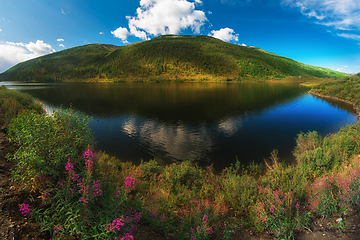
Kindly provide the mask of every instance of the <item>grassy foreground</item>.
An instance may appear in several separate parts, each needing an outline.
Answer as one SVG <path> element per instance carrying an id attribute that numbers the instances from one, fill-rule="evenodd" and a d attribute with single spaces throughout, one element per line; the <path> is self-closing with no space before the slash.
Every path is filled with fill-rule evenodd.
<path id="1" fill-rule="evenodd" d="M 33 209 L 31 200 L 20 205 L 19 209 L 25 216 L 33 218 L 41 224 L 42 230 L 49 231 L 54 239 L 133 239 L 132 234 L 138 223 L 150 225 L 168 237 L 178 239 L 229 239 L 231 231 L 242 226 L 254 226 L 260 231 L 267 231 L 283 239 L 293 239 L 297 231 L 307 227 L 313 217 L 327 217 L 334 213 L 341 214 L 351 210 L 360 211 L 360 128 L 359 124 L 350 125 L 343 128 L 336 134 L 321 137 L 317 132 L 299 133 L 295 150 L 296 164 L 287 165 L 278 159 L 276 149 L 271 153 L 269 159 L 265 163 L 267 170 L 259 176 L 261 166 L 255 165 L 244 167 L 239 162 L 216 175 L 211 166 L 204 168 L 199 167 L 188 161 L 161 167 L 154 159 L 136 166 L 129 162 L 122 162 L 102 152 L 94 153 L 94 140 L 88 127 L 88 119 L 80 113 L 70 109 L 57 112 L 49 117 L 30 96 L 0 87 L 1 104 L 7 117 L 3 130 L 7 131 L 16 148 L 7 158 L 16 162 L 16 168 L 12 170 L 14 180 L 21 182 L 23 186 L 39 193 L 43 202 L 42 208 Z M 325 89 L 333 86 L 328 81 Z"/>

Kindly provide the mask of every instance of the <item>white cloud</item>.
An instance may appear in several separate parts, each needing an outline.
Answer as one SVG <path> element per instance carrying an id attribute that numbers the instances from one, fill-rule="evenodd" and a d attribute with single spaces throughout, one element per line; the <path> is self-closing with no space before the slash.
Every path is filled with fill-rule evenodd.
<path id="1" fill-rule="evenodd" d="M 191 28 L 194 33 L 200 33 L 200 28 L 204 25 L 207 20 L 204 12 L 196 9 L 196 5 L 202 4 L 202 0 L 140 0 L 140 6 L 136 10 L 136 16 L 127 16 L 128 21 L 129 33 L 127 33 L 121 28 L 117 37 L 114 32 L 114 36 L 126 41 L 125 32 L 127 37 L 129 34 L 144 40 L 149 39 L 149 35 L 155 36 L 161 34 L 177 34 L 182 30 L 189 28 Z M 115 33 L 119 28 L 114 31 Z"/>
<path id="2" fill-rule="evenodd" d="M 281 0 L 282 5 L 297 8 L 299 8 L 302 14 L 307 16 L 310 18 L 316 18 L 317 24 L 322 24 L 327 26 L 331 26 L 337 29 L 343 30 L 348 29 L 360 29 L 360 0 Z"/>
<path id="3" fill-rule="evenodd" d="M 51 46 L 51 45 L 45 43 L 41 40 L 37 40 L 36 43 L 31 42 L 28 44 L 26 44 L 26 48 L 32 52 L 33 52 L 38 56 L 50 53 L 55 51 Z"/>
<path id="4" fill-rule="evenodd" d="M 101 35 L 105 33 L 103 32 L 98 33 Z"/>
<path id="5" fill-rule="evenodd" d="M 64 41 L 64 39 L 57 39 L 56 41 L 60 42 Z"/>
<path id="6" fill-rule="evenodd" d="M 111 35 L 112 34 L 117 38 L 121 39 L 123 42 L 124 43 L 128 43 L 127 38 L 128 34 L 129 36 L 129 31 L 125 28 L 120 27 L 115 30 L 116 31 L 111 31 Z"/>
<path id="7" fill-rule="evenodd" d="M 0 32 L 2 32 L 2 29 L 0 29 Z"/>
<path id="8" fill-rule="evenodd" d="M 65 15 L 66 14 L 63 9 L 61 9 L 61 13 Z"/>
<path id="9" fill-rule="evenodd" d="M 336 71 L 341 72 L 343 72 L 351 75 L 354 74 L 353 72 L 349 71 L 348 66 L 341 65 L 341 67 L 337 68 L 335 66 L 336 70 Z"/>
<path id="10" fill-rule="evenodd" d="M 59 44 L 59 46 L 64 48 L 65 46 L 63 44 Z"/>
<path id="11" fill-rule="evenodd" d="M 241 46 L 248 46 L 246 44 L 242 43 Z"/>
<path id="12" fill-rule="evenodd" d="M 230 40 L 238 41 L 238 34 L 235 34 L 235 31 L 233 29 L 227 28 L 223 28 L 219 30 L 212 30 L 210 34 L 209 35 L 227 42 L 232 41 Z"/>
<path id="13" fill-rule="evenodd" d="M 0 73 L 6 70 L 12 66 L 20 62 L 24 61 L 46 54 L 50 53 L 55 51 L 51 46 L 47 44 L 40 40 L 37 40 L 36 43 L 31 42 L 28 44 L 20 42 L 21 43 L 7 42 L 0 45 Z"/>
<path id="14" fill-rule="evenodd" d="M 360 41 L 360 35 L 354 34 L 340 33 L 342 34 L 337 34 L 338 36 L 346 38 Z"/>

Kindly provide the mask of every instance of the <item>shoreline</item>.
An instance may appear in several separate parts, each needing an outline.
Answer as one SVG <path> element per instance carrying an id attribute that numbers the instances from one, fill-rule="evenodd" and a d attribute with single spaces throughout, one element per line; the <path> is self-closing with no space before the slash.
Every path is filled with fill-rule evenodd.
<path id="1" fill-rule="evenodd" d="M 348 104 L 352 106 L 356 113 L 355 114 L 357 117 L 358 121 L 360 121 L 360 110 L 358 106 L 353 102 L 341 99 L 337 97 L 325 95 L 320 94 L 316 93 L 315 94 L 313 89 L 312 89 L 307 93 L 321 98 L 323 98 L 338 101 L 340 101 Z"/>

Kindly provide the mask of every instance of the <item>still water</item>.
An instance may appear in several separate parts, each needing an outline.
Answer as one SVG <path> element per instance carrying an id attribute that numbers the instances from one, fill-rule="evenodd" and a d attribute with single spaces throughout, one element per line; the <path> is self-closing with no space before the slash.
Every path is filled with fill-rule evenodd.
<path id="1" fill-rule="evenodd" d="M 234 163 L 237 157 L 243 165 L 252 161 L 261 162 L 268 157 L 273 149 L 278 149 L 280 159 L 290 162 L 294 159 L 292 152 L 295 146 L 297 133 L 316 130 L 323 135 L 336 132 L 347 124 L 356 123 L 357 119 L 351 107 L 343 103 L 327 101 L 307 94 L 309 88 L 302 87 L 297 83 L 274 84 L 270 83 L 158 83 L 71 83 L 49 84 L 28 84 L 3 82 L 9 88 L 28 93 L 42 101 L 48 110 L 70 106 L 92 117 L 91 128 L 97 142 L 97 148 L 123 160 L 128 160 L 138 163 L 142 160 L 156 159 L 161 165 L 189 159 L 205 165 L 213 162 L 215 169 L 219 170 Z"/>

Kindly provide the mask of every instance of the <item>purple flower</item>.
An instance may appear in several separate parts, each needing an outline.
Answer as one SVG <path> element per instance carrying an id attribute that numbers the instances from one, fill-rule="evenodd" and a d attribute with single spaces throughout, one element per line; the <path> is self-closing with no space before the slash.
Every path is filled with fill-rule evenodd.
<path id="1" fill-rule="evenodd" d="M 55 225 L 54 228 L 55 232 L 63 231 L 64 230 L 62 226 L 60 225 Z"/>
<path id="2" fill-rule="evenodd" d="M 30 206 L 29 204 L 21 203 L 23 204 L 19 204 L 20 211 L 24 216 L 28 216 L 29 213 L 30 215 L 31 209 L 30 211 Z"/>
<path id="3" fill-rule="evenodd" d="M 100 180 L 96 181 L 98 182 L 93 181 L 93 186 L 91 187 L 95 190 L 93 190 L 95 198 L 96 196 L 100 196 L 102 193 L 102 192 L 100 184 Z"/>
<path id="4" fill-rule="evenodd" d="M 71 172 L 75 172 L 74 169 L 74 168 L 73 164 L 68 162 L 65 168 L 69 173 Z"/>
<path id="5" fill-rule="evenodd" d="M 121 230 L 120 227 L 124 226 L 124 222 L 123 219 L 119 218 L 118 218 L 114 220 L 113 220 L 111 224 L 110 224 L 105 228 L 107 231 L 111 231 L 115 233 L 116 233 L 116 230 L 119 231 Z"/>
<path id="6" fill-rule="evenodd" d="M 83 202 L 83 205 L 86 205 L 88 202 L 88 198 L 81 197 L 79 200 L 79 202 Z"/>
<path id="7" fill-rule="evenodd" d="M 93 157 L 93 152 L 89 149 L 85 151 L 84 154 L 84 159 L 87 159 L 91 157 L 92 159 Z"/>
<path id="8" fill-rule="evenodd" d="M 205 224 L 207 224 L 208 218 L 207 214 L 206 216 L 205 214 L 202 219 L 203 220 Z"/>
<path id="9" fill-rule="evenodd" d="M 119 240 L 134 240 L 134 237 L 128 233 L 127 233 Z"/>
<path id="10" fill-rule="evenodd" d="M 128 175 L 124 182 L 125 188 L 129 188 L 130 190 L 131 186 L 132 188 L 135 182 L 135 178 L 132 178 L 129 176 Z"/>
<path id="11" fill-rule="evenodd" d="M 88 158 L 85 162 L 86 168 L 92 169 L 93 165 L 93 161 L 89 159 Z"/>

